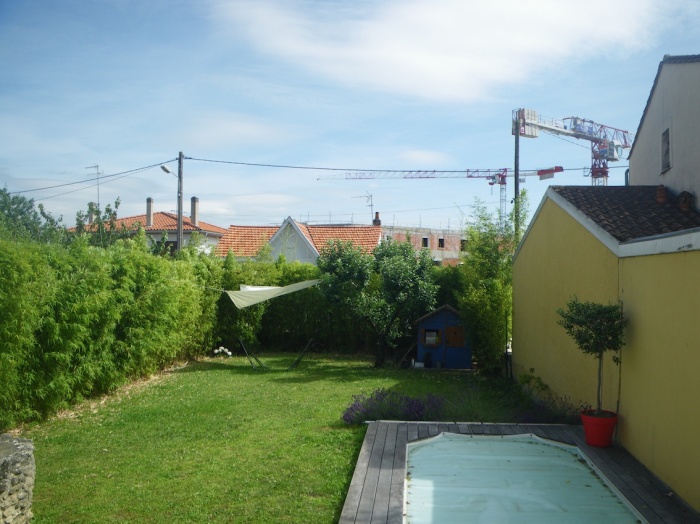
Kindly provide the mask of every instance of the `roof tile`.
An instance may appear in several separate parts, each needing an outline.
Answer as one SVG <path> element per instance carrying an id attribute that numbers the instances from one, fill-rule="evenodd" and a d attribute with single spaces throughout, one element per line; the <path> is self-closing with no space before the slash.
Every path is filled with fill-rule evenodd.
<path id="1" fill-rule="evenodd" d="M 319 253 L 330 240 L 341 240 L 352 241 L 354 245 L 361 248 L 369 253 L 378 245 L 381 239 L 381 226 L 351 225 L 334 226 L 324 225 L 310 225 L 294 221 L 297 227 Z M 231 249 L 238 257 L 254 257 L 278 230 L 280 226 L 240 226 L 232 225 L 217 246 L 216 253 L 220 256 L 225 256 Z"/>
<path id="2" fill-rule="evenodd" d="M 177 214 L 161 212 L 157 212 L 153 214 L 153 225 L 148 227 L 144 226 L 147 222 L 147 215 L 145 214 L 121 218 L 117 218 L 116 223 L 118 228 L 124 227 L 128 230 L 134 229 L 140 224 L 146 232 L 177 231 Z M 226 233 L 227 229 L 200 221 L 198 221 L 198 226 L 194 226 L 188 217 L 183 217 L 183 231 L 200 231 L 222 235 Z M 87 224 L 85 229 L 89 230 L 96 225 Z M 69 228 L 73 230 L 76 228 Z"/>
<path id="3" fill-rule="evenodd" d="M 616 239 L 621 242 L 691 229 L 700 228 L 700 213 L 693 207 L 686 211 L 680 209 L 678 196 L 666 188 L 667 200 L 663 204 L 656 201 L 657 186 L 552 186 L 552 190 L 564 198 Z"/>
<path id="4" fill-rule="evenodd" d="M 260 250 L 278 230 L 280 226 L 241 226 L 231 225 L 224 236 L 220 240 L 216 247 L 216 254 L 220 256 L 226 256 L 231 249 L 237 257 L 252 257 L 258 254 Z"/>

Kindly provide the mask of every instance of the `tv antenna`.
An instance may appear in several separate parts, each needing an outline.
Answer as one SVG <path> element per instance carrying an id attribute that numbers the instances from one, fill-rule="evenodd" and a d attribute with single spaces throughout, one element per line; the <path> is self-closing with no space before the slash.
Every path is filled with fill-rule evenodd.
<path id="1" fill-rule="evenodd" d="M 99 210 L 100 208 L 100 175 L 104 173 L 103 172 L 101 173 L 99 169 L 99 165 L 95 164 L 96 165 L 84 167 L 86 168 L 84 169 L 95 169 L 95 173 L 97 181 L 97 206 Z"/>
<path id="2" fill-rule="evenodd" d="M 351 198 L 366 198 L 367 205 L 370 207 L 371 215 L 371 220 L 375 219 L 374 218 L 373 203 L 373 195 L 368 192 L 367 191 L 367 195 L 355 196 Z"/>

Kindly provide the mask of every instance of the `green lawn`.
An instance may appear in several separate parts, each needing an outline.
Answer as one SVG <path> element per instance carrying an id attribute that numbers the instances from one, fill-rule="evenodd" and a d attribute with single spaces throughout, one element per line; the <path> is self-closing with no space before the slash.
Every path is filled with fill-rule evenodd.
<path id="1" fill-rule="evenodd" d="M 338 520 L 366 427 L 346 427 L 340 417 L 355 395 L 383 387 L 418 396 L 431 392 L 449 400 L 445 420 L 510 422 L 519 420 L 530 407 L 515 387 L 504 382 L 480 379 L 464 372 L 373 368 L 370 361 L 358 358 L 307 356 L 294 371 L 285 372 L 295 355 L 262 355 L 270 370 L 254 371 L 245 358 L 211 359 L 194 363 L 100 400 L 85 403 L 74 411 L 22 430 L 20 436 L 34 439 L 37 474 L 33 503 L 34 523 L 219 522 L 265 523 L 332 523 Z"/>

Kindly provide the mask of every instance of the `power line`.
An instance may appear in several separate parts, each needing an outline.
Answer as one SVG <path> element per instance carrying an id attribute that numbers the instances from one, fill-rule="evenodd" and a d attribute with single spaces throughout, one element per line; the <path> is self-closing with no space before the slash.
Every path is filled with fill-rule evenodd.
<path id="1" fill-rule="evenodd" d="M 153 168 L 178 159 L 173 159 L 142 167 L 117 173 L 105 176 L 99 176 L 92 179 L 48 186 L 27 190 L 10 192 L 9 194 L 19 194 L 39 191 L 80 184 L 84 184 L 86 182 L 97 181 L 109 178 L 118 177 L 123 178 L 134 174 L 138 172 Z M 86 189 L 90 187 L 95 187 L 96 184 L 80 189 Z"/>
<path id="2" fill-rule="evenodd" d="M 310 166 L 281 165 L 277 164 L 251 163 L 245 162 L 205 159 L 186 157 L 190 160 L 214 163 L 218 163 L 238 165 L 253 167 L 261 167 L 306 170 L 335 171 L 361 172 L 365 171 L 370 172 L 393 173 L 401 173 L 408 170 L 394 169 L 371 169 L 349 168 Z M 463 173 L 465 170 L 419 170 L 434 173 Z"/>
<path id="3" fill-rule="evenodd" d="M 177 157 L 161 162 L 104 176 L 100 173 L 92 179 L 67 183 L 20 191 L 11 192 L 8 194 L 21 194 L 65 187 L 92 182 L 96 183 L 73 190 L 36 199 L 39 201 L 47 200 L 98 186 L 102 180 L 109 179 L 107 183 L 112 182 L 161 165 L 176 161 Z M 402 173 L 406 170 L 392 169 L 369 169 L 328 167 L 320 166 L 303 166 L 279 164 L 258 163 L 185 157 L 185 159 L 203 162 L 237 165 L 253 167 L 263 167 L 281 169 L 357 172 L 370 171 L 376 173 Z M 422 171 L 438 174 L 463 174 L 466 170 L 424 170 Z M 405 210 L 395 211 L 395 213 L 441 209 L 449 208 L 431 208 L 419 210 Z M 589 169 L 586 167 L 578 168 L 565 168 L 564 171 L 575 171 Z M 611 166 L 610 169 L 625 168 L 629 166 Z"/>
<path id="4" fill-rule="evenodd" d="M 328 171 L 362 172 L 383 173 L 424 173 L 447 174 L 463 174 L 468 171 L 476 171 L 467 169 L 455 170 L 432 170 L 428 169 L 418 170 L 392 169 L 345 168 L 318 166 L 305 166 L 277 164 L 258 163 L 235 161 L 195 158 L 193 157 L 184 157 L 188 160 L 204 162 L 237 165 L 252 167 L 260 167 L 286 169 Z M 564 168 L 564 171 L 577 171 L 583 169 L 589 169 L 589 166 L 574 168 Z M 629 166 L 613 166 L 609 169 L 618 168 L 624 168 Z M 570 142 L 581 147 L 586 147 L 574 142 Z M 487 171 L 485 169 L 480 171 Z"/>

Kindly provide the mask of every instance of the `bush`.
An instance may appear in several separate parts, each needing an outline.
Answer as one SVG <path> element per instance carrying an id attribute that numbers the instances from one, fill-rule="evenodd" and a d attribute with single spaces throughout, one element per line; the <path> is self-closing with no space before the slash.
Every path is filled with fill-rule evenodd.
<path id="1" fill-rule="evenodd" d="M 434 420 L 441 418 L 445 403 L 443 398 L 430 394 L 422 398 L 416 398 L 382 388 L 380 388 L 369 394 L 362 394 L 353 396 L 353 401 L 344 412 L 342 419 L 347 425 L 358 424 L 373 420 L 396 420 L 411 421 Z"/>
<path id="2" fill-rule="evenodd" d="M 183 252 L 176 260 L 151 255 L 142 234 L 131 240 L 120 240 L 105 249 L 90 246 L 85 238 L 77 238 L 69 246 L 0 238 L 0 306 L 4 314 L 0 317 L 0 431 L 24 421 L 40 419 L 83 398 L 110 391 L 129 380 L 155 372 L 174 363 L 204 354 L 212 347 L 218 291 L 212 292 L 211 288 L 220 286 L 220 262 L 203 255 Z"/>

